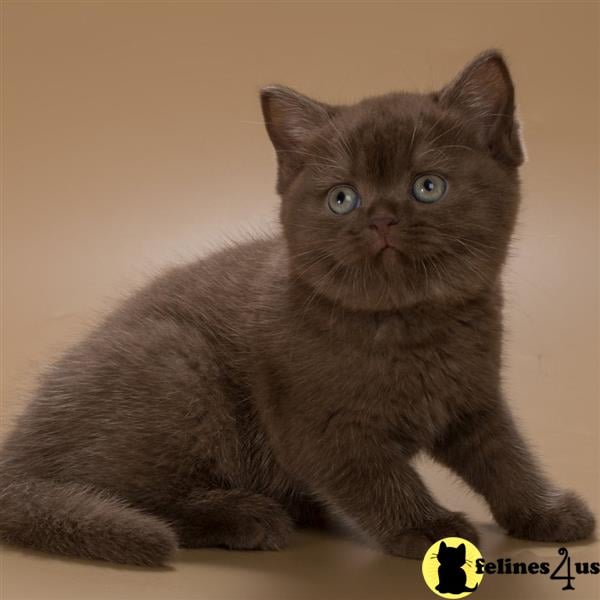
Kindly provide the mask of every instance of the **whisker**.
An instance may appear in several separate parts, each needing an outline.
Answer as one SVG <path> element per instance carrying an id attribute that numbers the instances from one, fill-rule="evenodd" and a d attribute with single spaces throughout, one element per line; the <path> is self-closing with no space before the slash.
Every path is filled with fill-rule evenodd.
<path id="1" fill-rule="evenodd" d="M 457 148 L 466 150 L 474 152 L 474 149 L 468 146 L 464 145 L 454 144 L 449 144 L 451 145 L 446 145 L 438 147 L 431 148 L 421 153 L 416 157 L 417 159 L 421 158 L 431 152 L 441 152 L 446 149 Z"/>

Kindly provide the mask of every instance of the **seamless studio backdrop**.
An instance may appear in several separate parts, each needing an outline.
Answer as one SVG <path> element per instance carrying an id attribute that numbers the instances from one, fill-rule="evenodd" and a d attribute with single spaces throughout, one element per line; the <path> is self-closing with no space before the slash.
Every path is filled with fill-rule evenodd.
<path id="1" fill-rule="evenodd" d="M 285 83 L 321 100 L 342 103 L 397 89 L 429 91 L 448 81 L 470 58 L 487 47 L 498 47 L 506 54 L 514 79 L 529 160 L 522 170 L 524 204 L 506 275 L 505 387 L 522 428 L 559 484 L 578 490 L 599 515 L 598 255 L 599 69 L 598 3 L 333 3 L 5 2 L 2 7 L 2 433 L 23 407 L 39 368 L 84 334 L 117 301 L 166 266 L 198 257 L 228 239 L 239 239 L 276 228 L 275 158 L 260 116 L 258 88 L 266 83 Z M 384 556 L 358 542 L 323 534 L 297 533 L 289 550 L 278 553 L 228 553 L 217 550 L 181 551 L 171 569 L 152 571 L 94 564 L 3 547 L 0 568 L 0 595 L 4 600 L 133 598 L 261 599 L 433 597 L 422 582 L 419 563 Z M 443 470 L 425 461 L 419 466 L 438 497 L 451 508 L 468 511 L 480 528 L 483 556 L 556 562 L 556 547 L 509 539 L 493 524 L 483 504 Z M 478 598 L 563 598 L 562 584 L 541 576 L 489 577 L 478 591 Z M 579 576 L 570 598 L 599 598 L 600 576 Z M 598 542 L 569 546 L 575 560 L 599 560 Z"/>

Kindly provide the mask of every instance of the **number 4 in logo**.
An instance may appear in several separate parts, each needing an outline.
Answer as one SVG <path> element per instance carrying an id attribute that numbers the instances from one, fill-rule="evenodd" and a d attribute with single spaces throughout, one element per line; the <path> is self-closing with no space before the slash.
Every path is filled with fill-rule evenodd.
<path id="1" fill-rule="evenodd" d="M 571 575 L 571 561 L 568 550 L 564 547 L 561 547 L 558 551 L 559 555 L 563 556 L 563 559 L 553 572 L 551 573 L 550 578 L 556 580 L 565 580 L 567 581 L 566 585 L 561 590 L 575 590 L 574 586 L 571 585 L 571 581 L 576 577 Z M 559 573 L 565 564 L 566 562 L 566 575 L 559 575 Z"/>

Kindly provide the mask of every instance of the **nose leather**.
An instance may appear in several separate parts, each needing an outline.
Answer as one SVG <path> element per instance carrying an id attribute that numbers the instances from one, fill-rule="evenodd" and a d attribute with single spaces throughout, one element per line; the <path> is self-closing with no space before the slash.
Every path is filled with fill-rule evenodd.
<path id="1" fill-rule="evenodd" d="M 392 226 L 398 223 L 397 219 L 391 216 L 375 216 L 370 219 L 370 227 L 377 230 L 381 235 L 387 234 L 391 226 Z"/>

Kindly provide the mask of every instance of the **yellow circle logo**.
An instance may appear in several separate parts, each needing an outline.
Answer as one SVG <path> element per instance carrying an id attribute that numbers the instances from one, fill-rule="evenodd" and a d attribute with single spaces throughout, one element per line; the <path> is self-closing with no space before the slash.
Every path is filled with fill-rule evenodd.
<path id="1" fill-rule="evenodd" d="M 477 547 L 466 539 L 455 537 L 448 537 L 434 543 L 425 554 L 422 565 L 422 571 L 425 582 L 432 592 L 443 598 L 463 598 L 469 595 L 478 588 L 483 578 L 483 573 L 479 574 L 476 571 L 476 561 L 483 557 Z"/>

